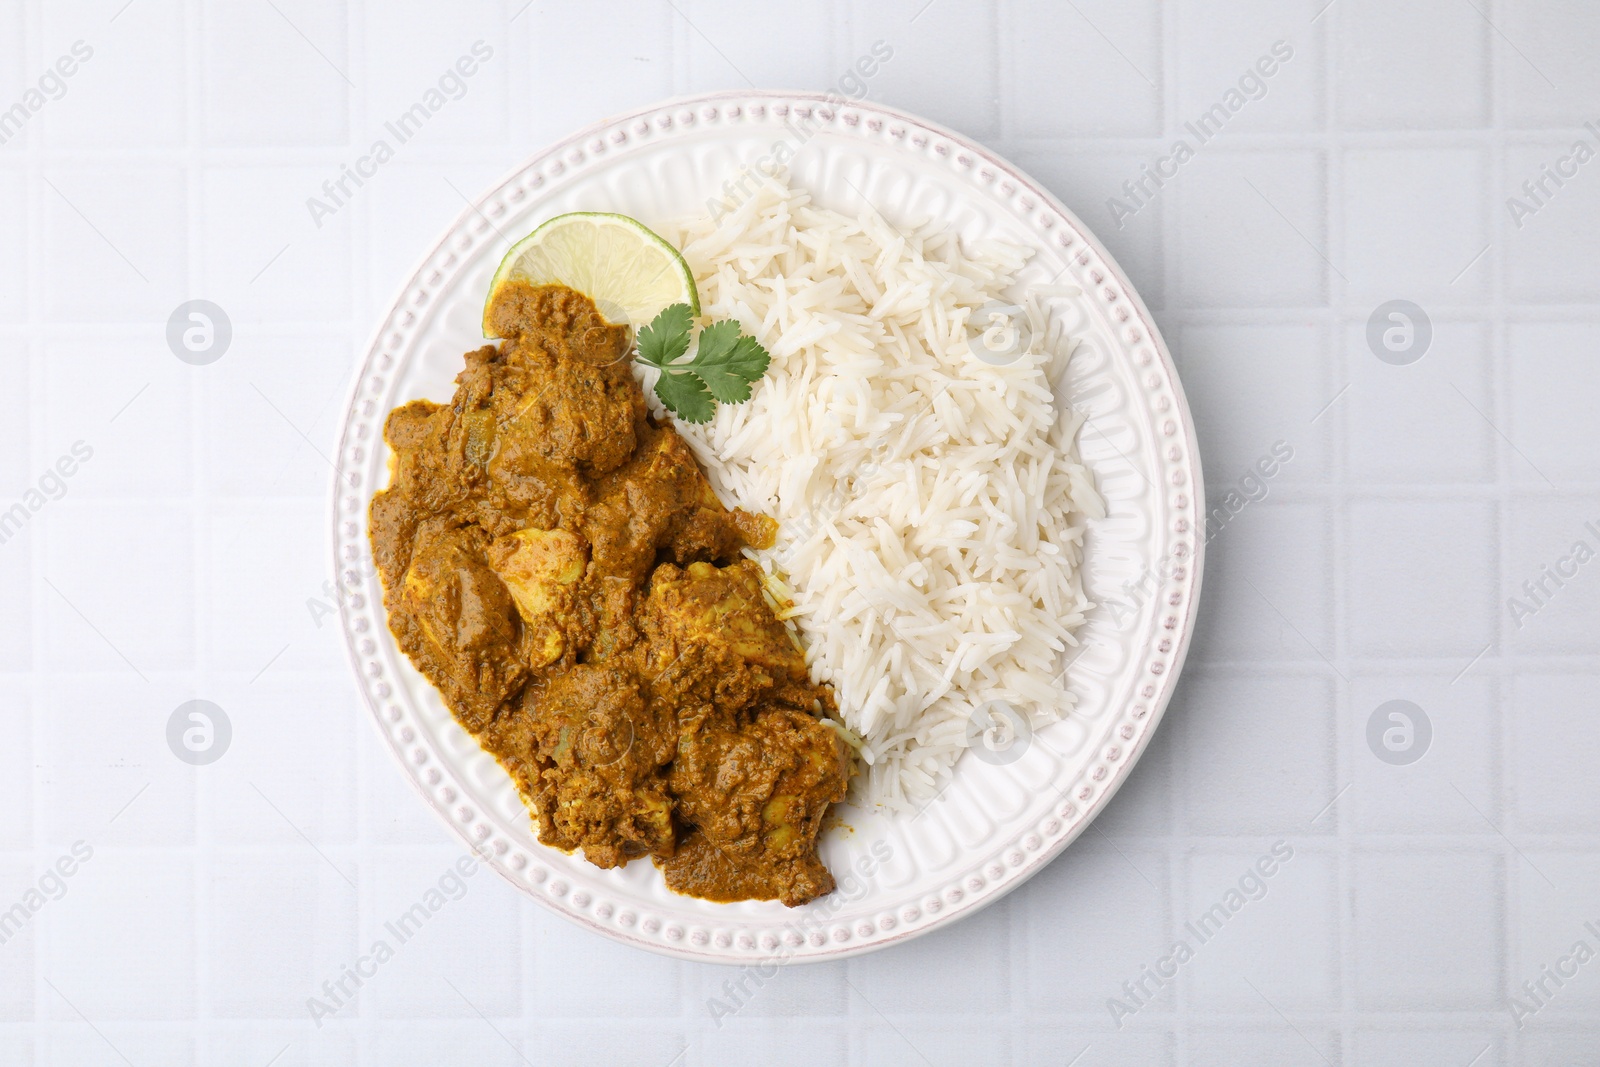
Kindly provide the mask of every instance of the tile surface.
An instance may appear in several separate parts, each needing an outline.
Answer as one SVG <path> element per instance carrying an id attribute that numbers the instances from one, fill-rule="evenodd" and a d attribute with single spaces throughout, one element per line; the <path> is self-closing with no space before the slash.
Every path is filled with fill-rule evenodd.
<path id="1" fill-rule="evenodd" d="M 442 5 L 345 0 L 11 0 L 0 12 L 0 731 L 0 1065 L 402 1065 L 1037 1064 L 1128 1067 L 1571 1064 L 1600 1063 L 1600 704 L 1600 361 L 1600 8 L 1578 0 L 888 0 L 813 0 L 777 8 L 715 0 L 615 0 L 600 6 L 497 0 Z M 331 453 L 351 368 L 377 317 L 430 241 L 489 183 L 550 141 L 611 114 L 677 94 L 753 86 L 826 90 L 908 109 L 981 140 L 1034 174 L 1104 240 L 1155 313 L 1188 388 L 1207 476 L 1208 556 L 1198 633 L 1168 721 L 1107 813 L 1071 849 L 1008 899 L 951 929 L 856 961 L 763 969 L 690 965 L 614 945 L 550 915 L 487 871 L 459 875 L 460 845 L 404 782 L 366 723 L 336 632 L 322 529 Z M 180 363 L 165 340 L 168 317 L 191 298 L 221 305 L 232 341 L 214 364 Z M 194 699 L 214 702 L 222 720 L 174 718 Z"/>

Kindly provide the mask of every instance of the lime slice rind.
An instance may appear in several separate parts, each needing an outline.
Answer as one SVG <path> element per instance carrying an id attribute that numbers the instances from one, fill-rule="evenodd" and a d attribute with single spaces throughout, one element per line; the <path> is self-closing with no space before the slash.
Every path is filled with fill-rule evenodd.
<path id="1" fill-rule="evenodd" d="M 693 314 L 699 314 L 699 303 L 692 273 L 676 248 L 635 219 L 616 213 L 578 212 L 559 215 L 541 224 L 506 253 L 491 282 L 484 312 L 484 334 L 490 338 L 489 309 L 499 288 L 508 280 L 523 280 L 533 284 L 562 284 L 588 295 L 609 321 L 629 324 L 636 330 L 650 322 L 665 307 L 675 303 L 688 303 Z"/>

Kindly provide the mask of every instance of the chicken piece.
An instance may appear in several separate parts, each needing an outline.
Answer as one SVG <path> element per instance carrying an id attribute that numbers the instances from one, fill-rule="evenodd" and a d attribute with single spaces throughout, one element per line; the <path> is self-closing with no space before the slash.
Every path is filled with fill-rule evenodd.
<path id="1" fill-rule="evenodd" d="M 640 432 L 639 447 L 629 461 L 596 484 L 596 500 L 583 517 L 583 531 L 594 547 L 594 558 L 598 571 L 643 583 L 663 551 L 681 565 L 697 560 L 732 560 L 743 546 L 770 547 L 777 527 L 770 519 L 723 507 L 700 469 L 687 443 L 670 428 L 647 425 Z"/>
<path id="2" fill-rule="evenodd" d="M 798 680 L 806 677 L 805 656 L 788 629 L 778 620 L 766 597 L 763 571 L 754 561 L 742 560 L 722 569 L 706 562 L 691 563 L 683 570 L 665 564 L 654 572 L 644 611 L 660 635 L 670 640 L 681 651 L 684 647 L 718 645 L 738 655 L 741 660 L 770 674 Z"/>
<path id="3" fill-rule="evenodd" d="M 713 900 L 776 899 L 795 907 L 832 890 L 835 882 L 816 854 L 816 841 L 827 807 L 845 796 L 850 771 L 845 748 L 838 734 L 808 714 L 785 707 L 765 707 L 748 720 L 714 714 L 684 718 L 669 782 L 680 816 L 697 828 L 672 857 L 658 860 L 672 889 Z"/>
<path id="4" fill-rule="evenodd" d="M 591 596 L 591 608 L 595 621 L 595 630 L 587 650 L 589 662 L 601 663 L 626 658 L 638 642 L 639 636 L 634 620 L 637 599 L 635 587 L 626 579 L 605 575 L 599 579 L 598 586 Z"/>
<path id="5" fill-rule="evenodd" d="M 636 447 L 636 429 L 648 413 L 627 357 L 632 338 L 628 326 L 608 323 L 586 297 L 560 286 L 535 287 L 523 282 L 510 282 L 498 294 L 490 315 L 507 341 L 487 364 L 491 386 L 487 399 L 495 414 L 499 448 L 508 452 L 504 464 L 510 468 L 524 467 L 535 458 L 596 477 L 625 463 Z"/>
<path id="6" fill-rule="evenodd" d="M 526 645 L 532 657 L 527 665 L 537 670 L 560 659 L 574 643 L 574 630 L 581 628 L 581 617 L 576 614 L 579 582 L 587 569 L 587 547 L 579 537 L 567 531 L 529 528 L 496 539 L 488 548 L 488 563 L 507 588 L 526 627 Z"/>
<path id="7" fill-rule="evenodd" d="M 498 537 L 530 525 L 545 529 L 558 527 L 562 513 L 577 513 L 587 504 L 589 494 L 578 467 L 581 457 L 553 445 L 554 435 L 560 432 L 551 425 L 545 399 L 569 388 L 587 389 L 590 383 L 582 381 L 551 382 L 555 364 L 539 369 L 514 352 L 486 346 L 465 356 L 465 370 L 458 376 L 446 451 L 449 465 L 448 477 L 466 488 L 465 504 L 474 520 Z M 626 402 L 612 413 L 629 432 L 635 414 Z M 604 400 L 614 389 L 600 396 L 600 407 L 617 408 Z M 556 406 L 569 411 L 575 404 L 565 402 Z"/>
<path id="8" fill-rule="evenodd" d="M 452 708 L 459 708 L 469 729 L 477 732 L 525 681 L 528 673 L 516 653 L 521 641 L 515 607 L 508 589 L 485 563 L 486 536 L 478 528 L 453 526 L 444 520 L 430 519 L 420 524 L 403 579 L 385 591 L 392 626 L 403 648 L 443 690 Z"/>
<path id="9" fill-rule="evenodd" d="M 391 449 L 391 486 L 387 493 L 403 495 L 428 512 L 442 511 L 463 497 L 467 491 L 455 478 L 438 476 L 448 468 L 449 441 L 452 422 L 452 409 L 423 399 L 393 409 L 385 421 L 384 436 Z"/>
<path id="10" fill-rule="evenodd" d="M 598 366 L 614 364 L 626 358 L 633 342 L 629 325 L 610 323 L 591 299 L 575 290 L 559 285 L 538 286 L 521 279 L 510 279 L 495 291 L 489 312 L 490 328 L 495 336 L 515 340 L 531 335 L 566 359 Z"/>
<path id="11" fill-rule="evenodd" d="M 602 665 L 576 665 L 549 675 L 546 685 L 529 687 L 523 702 L 531 721 L 531 761 L 539 773 L 531 782 L 530 803 L 540 824 L 540 841 L 570 851 L 581 847 L 589 861 L 601 867 L 618 866 L 647 853 L 670 856 L 675 844 L 671 800 L 661 768 L 673 758 L 672 714 L 669 708 L 663 717 L 648 706 L 632 674 Z"/>

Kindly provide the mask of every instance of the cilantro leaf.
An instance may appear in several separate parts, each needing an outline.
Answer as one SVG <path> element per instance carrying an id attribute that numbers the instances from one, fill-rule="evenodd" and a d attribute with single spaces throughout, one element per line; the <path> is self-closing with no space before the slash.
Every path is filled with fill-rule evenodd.
<path id="1" fill-rule="evenodd" d="M 753 337 L 743 336 L 738 321 L 724 320 L 702 329 L 695 355 L 686 362 L 677 362 L 688 350 L 693 324 L 689 305 L 680 303 L 667 307 L 639 332 L 637 361 L 660 372 L 654 391 L 666 409 L 689 423 L 704 423 L 713 417 L 716 402 L 740 403 L 750 399 L 750 384 L 762 377 L 770 363 L 770 355 Z"/>
<path id="2" fill-rule="evenodd" d="M 666 408 L 688 423 L 702 423 L 710 421 L 714 412 L 714 402 L 706 387 L 696 375 L 687 371 L 677 371 L 663 368 L 655 385 L 656 394 Z"/>
<path id="3" fill-rule="evenodd" d="M 689 343 L 692 319 L 690 307 L 684 303 L 677 303 L 664 308 L 653 320 L 638 333 L 638 355 L 640 360 L 650 366 L 662 367 L 683 355 L 686 351 Z"/>
<path id="4" fill-rule="evenodd" d="M 770 362 L 770 355 L 753 337 L 742 335 L 738 321 L 725 320 L 707 327 L 701 332 L 696 355 L 688 366 L 697 374 L 717 400 L 726 403 L 740 403 L 748 400 L 751 394 L 750 384 L 765 374 Z"/>

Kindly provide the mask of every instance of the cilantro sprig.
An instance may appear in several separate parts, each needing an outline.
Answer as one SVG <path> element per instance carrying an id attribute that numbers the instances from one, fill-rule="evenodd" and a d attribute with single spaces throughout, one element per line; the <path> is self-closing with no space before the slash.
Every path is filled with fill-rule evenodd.
<path id="1" fill-rule="evenodd" d="M 692 330 L 692 315 L 688 304 L 680 303 L 667 307 L 639 333 L 637 361 L 660 371 L 654 390 L 664 406 L 686 422 L 701 423 L 711 420 L 717 402 L 735 404 L 749 400 L 752 384 L 764 374 L 770 363 L 770 354 L 754 337 L 743 335 L 737 320 L 718 321 L 701 330 L 694 355 L 685 362 L 677 362 L 688 352 Z"/>

